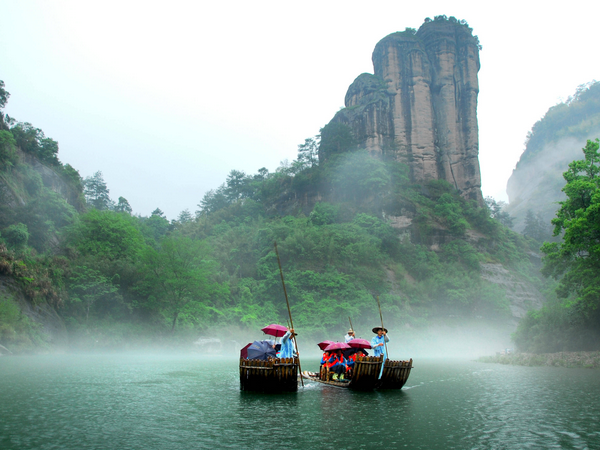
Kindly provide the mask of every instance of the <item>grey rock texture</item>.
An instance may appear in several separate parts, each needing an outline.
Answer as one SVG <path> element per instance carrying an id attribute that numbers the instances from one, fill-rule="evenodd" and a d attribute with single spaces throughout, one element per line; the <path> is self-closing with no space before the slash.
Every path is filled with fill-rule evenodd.
<path id="1" fill-rule="evenodd" d="M 458 189 L 464 197 L 482 202 L 480 170 L 478 156 L 477 98 L 479 89 L 477 73 L 480 67 L 478 42 L 466 25 L 446 20 L 437 20 L 424 23 L 415 35 L 409 31 L 390 34 L 377 44 L 373 53 L 374 74 L 362 74 L 350 85 L 345 98 L 345 108 L 338 112 L 331 122 L 349 125 L 359 148 L 364 148 L 373 156 L 393 159 L 407 164 L 410 168 L 412 180 L 417 183 L 441 179 L 446 180 Z M 320 159 L 327 159 L 327 155 L 320 155 Z"/>

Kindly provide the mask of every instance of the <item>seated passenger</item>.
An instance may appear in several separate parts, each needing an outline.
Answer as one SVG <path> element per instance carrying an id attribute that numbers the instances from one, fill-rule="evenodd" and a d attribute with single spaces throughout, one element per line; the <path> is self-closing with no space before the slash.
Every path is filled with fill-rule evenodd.
<path id="1" fill-rule="evenodd" d="M 328 361 L 330 357 L 330 352 L 326 351 L 322 354 L 322 358 L 320 364 L 320 378 L 325 380 L 328 369 Z"/>
<path id="2" fill-rule="evenodd" d="M 362 349 L 356 349 L 356 350 L 353 354 L 349 356 L 347 364 L 350 370 L 354 369 L 355 362 L 358 356 L 359 357 L 366 356 L 366 352 Z"/>
<path id="3" fill-rule="evenodd" d="M 329 359 L 328 363 L 329 371 L 334 373 L 332 379 L 336 381 L 338 380 L 343 381 L 344 379 L 344 375 L 348 369 L 347 362 L 343 355 L 341 350 L 336 350 Z"/>
<path id="4" fill-rule="evenodd" d="M 330 356 L 330 352 L 326 351 L 325 351 L 322 356 L 322 358 L 320 364 L 321 366 L 327 363 L 331 355 Z"/>

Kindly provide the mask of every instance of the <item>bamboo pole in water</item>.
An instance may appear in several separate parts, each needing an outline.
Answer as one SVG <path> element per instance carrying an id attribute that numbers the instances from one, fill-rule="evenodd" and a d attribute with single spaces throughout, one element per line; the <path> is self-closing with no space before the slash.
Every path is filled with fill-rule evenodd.
<path id="1" fill-rule="evenodd" d="M 275 241 L 274 243 L 275 249 L 281 277 L 284 293 L 288 310 L 289 317 L 291 329 L 294 329 L 290 306 L 285 285 L 283 273 L 279 255 L 277 245 Z M 300 378 L 302 387 L 304 387 L 301 367 L 298 348 L 297 341 L 297 337 L 293 338 L 296 350 L 298 357 L 298 363 L 300 374 Z"/>

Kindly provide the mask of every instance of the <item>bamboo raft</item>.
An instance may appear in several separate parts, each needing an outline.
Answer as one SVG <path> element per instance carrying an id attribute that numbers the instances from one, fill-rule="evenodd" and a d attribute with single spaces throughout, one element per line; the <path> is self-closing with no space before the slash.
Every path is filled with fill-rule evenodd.
<path id="1" fill-rule="evenodd" d="M 365 391 L 377 389 L 394 389 L 398 390 L 402 388 L 406 382 L 410 374 L 412 367 L 412 358 L 408 361 L 402 361 L 386 360 L 381 379 L 379 377 L 383 360 L 383 356 L 378 357 L 368 357 L 356 358 L 353 377 L 340 381 L 332 380 L 329 375 L 322 369 L 320 374 L 306 371 L 301 374 L 306 379 L 307 379 L 331 386 Z"/>
<path id="2" fill-rule="evenodd" d="M 324 384 L 337 387 L 346 388 L 363 391 L 374 390 L 379 382 L 379 375 L 383 361 L 383 356 L 376 357 L 371 356 L 357 357 L 351 378 L 343 381 L 331 380 L 331 372 L 326 372 L 323 368 L 319 374 L 306 371 L 302 374 L 304 378 Z"/>
<path id="3" fill-rule="evenodd" d="M 241 358 L 239 367 L 240 371 L 240 389 L 244 391 L 275 392 L 295 392 L 298 388 L 298 372 L 299 362 L 297 357 L 293 358 L 277 358 L 266 360 L 268 361 Z"/>
<path id="4" fill-rule="evenodd" d="M 409 377 L 412 366 L 412 358 L 408 361 L 385 360 L 382 376 L 376 387 L 378 389 L 401 389 L 404 385 Z"/>

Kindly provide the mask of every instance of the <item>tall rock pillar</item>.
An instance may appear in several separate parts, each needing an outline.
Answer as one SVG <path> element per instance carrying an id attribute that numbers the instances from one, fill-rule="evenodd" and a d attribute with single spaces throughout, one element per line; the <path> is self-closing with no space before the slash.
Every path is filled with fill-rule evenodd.
<path id="1" fill-rule="evenodd" d="M 365 148 L 374 156 L 393 158 L 408 165 L 414 182 L 420 183 L 443 178 L 457 188 L 464 197 L 483 203 L 478 155 L 477 98 L 478 94 L 479 44 L 466 23 L 442 16 L 425 22 L 417 32 L 409 30 L 388 35 L 377 44 L 373 53 L 374 75 L 362 74 L 350 85 L 345 101 L 346 107 L 337 113 L 330 123 L 344 124 L 349 127 L 359 148 Z M 319 155 L 325 159 L 327 155 Z"/>

